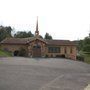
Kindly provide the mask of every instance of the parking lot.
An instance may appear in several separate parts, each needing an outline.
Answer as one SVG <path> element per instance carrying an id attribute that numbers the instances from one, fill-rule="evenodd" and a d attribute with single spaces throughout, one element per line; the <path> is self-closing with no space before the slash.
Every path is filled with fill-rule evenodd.
<path id="1" fill-rule="evenodd" d="M 0 59 L 0 90 L 84 90 L 85 87 L 89 84 L 90 84 L 90 65 L 85 63 L 72 60 L 59 58 L 58 59 L 54 58 L 33 58 L 15 57 L 3 57 L 1 58 Z"/>

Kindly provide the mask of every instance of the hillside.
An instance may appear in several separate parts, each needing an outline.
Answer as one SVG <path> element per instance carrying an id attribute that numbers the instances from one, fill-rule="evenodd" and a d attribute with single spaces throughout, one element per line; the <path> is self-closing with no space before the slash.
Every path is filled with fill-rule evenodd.
<path id="1" fill-rule="evenodd" d="M 0 50 L 0 57 L 4 57 L 11 56 L 13 55 L 11 53 L 6 51 Z"/>

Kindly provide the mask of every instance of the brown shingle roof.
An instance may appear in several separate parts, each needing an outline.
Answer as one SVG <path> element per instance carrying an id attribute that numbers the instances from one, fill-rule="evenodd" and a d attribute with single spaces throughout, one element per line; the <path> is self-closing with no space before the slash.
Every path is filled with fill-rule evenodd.
<path id="1" fill-rule="evenodd" d="M 28 39 L 26 38 L 21 39 L 23 38 L 7 38 L 5 39 L 2 41 L 1 40 L 1 44 L 26 44 Z"/>
<path id="2" fill-rule="evenodd" d="M 65 40 L 47 40 L 45 41 L 49 44 L 47 45 L 76 45 L 73 41 Z"/>
<path id="3" fill-rule="evenodd" d="M 30 38 L 7 38 L 2 41 L 1 44 L 25 44 L 29 43 L 33 40 L 37 38 L 32 37 Z M 44 38 L 44 40 L 42 39 L 38 39 L 42 41 L 43 40 L 44 42 L 47 41 L 45 42 L 49 45 L 76 45 L 73 41 L 65 40 L 45 40 Z"/>

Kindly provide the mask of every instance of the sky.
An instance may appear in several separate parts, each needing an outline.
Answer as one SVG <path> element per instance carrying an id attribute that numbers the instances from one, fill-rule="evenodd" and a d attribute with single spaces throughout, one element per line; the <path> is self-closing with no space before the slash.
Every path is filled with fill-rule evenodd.
<path id="1" fill-rule="evenodd" d="M 82 39 L 88 35 L 90 31 L 90 0 L 0 0 L 0 25 L 9 26 L 10 26 L 14 29 L 15 33 L 17 31 L 31 31 L 33 33 L 35 32 L 37 16 L 38 16 L 39 31 L 42 36 L 44 36 L 47 31 L 53 38 L 54 39 L 59 39 L 74 40 L 78 40 Z"/>

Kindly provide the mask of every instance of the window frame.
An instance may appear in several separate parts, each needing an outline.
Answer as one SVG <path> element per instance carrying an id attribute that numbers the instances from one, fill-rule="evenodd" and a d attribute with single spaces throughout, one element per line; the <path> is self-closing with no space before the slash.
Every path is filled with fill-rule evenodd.
<path id="1" fill-rule="evenodd" d="M 59 47 L 53 46 L 49 46 L 48 49 L 48 53 L 60 53 L 61 52 L 61 48 Z"/>

